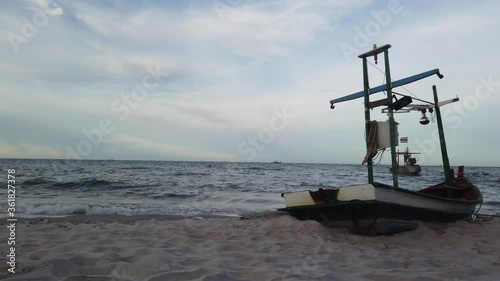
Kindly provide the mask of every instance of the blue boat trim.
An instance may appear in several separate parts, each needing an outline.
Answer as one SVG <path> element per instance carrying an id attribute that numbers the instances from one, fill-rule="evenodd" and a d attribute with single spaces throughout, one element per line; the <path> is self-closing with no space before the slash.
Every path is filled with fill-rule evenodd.
<path id="1" fill-rule="evenodd" d="M 390 88 L 395 88 L 401 86 L 417 81 L 436 74 L 441 80 L 444 76 L 440 74 L 439 69 L 434 69 L 429 71 L 408 77 L 392 82 L 392 87 Z M 356 93 L 352 94 L 346 96 L 331 100 L 330 103 L 331 104 L 348 101 L 351 100 L 363 97 L 364 95 L 364 90 Z M 369 93 L 370 95 L 376 93 L 383 91 L 387 89 L 387 83 L 376 87 L 371 88 Z"/>

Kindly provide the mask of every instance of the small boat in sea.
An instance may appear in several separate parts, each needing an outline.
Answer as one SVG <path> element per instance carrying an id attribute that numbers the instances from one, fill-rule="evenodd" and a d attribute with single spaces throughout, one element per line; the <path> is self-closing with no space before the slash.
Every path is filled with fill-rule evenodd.
<path id="1" fill-rule="evenodd" d="M 421 154 L 418 152 L 410 152 L 408 146 L 405 151 L 399 151 L 399 149 L 396 153 L 397 157 L 397 163 L 398 175 L 408 175 L 412 176 L 419 175 L 422 169 L 421 169 L 420 165 L 417 164 L 417 162 L 416 158 L 410 157 L 414 154 Z M 401 137 L 400 139 L 400 143 L 408 143 L 408 138 L 406 137 Z M 400 157 L 401 156 L 403 156 L 403 163 L 401 166 Z M 392 172 L 392 166 L 388 171 Z"/>
<path id="2" fill-rule="evenodd" d="M 272 161 L 272 163 L 277 164 L 281 164 L 281 161 L 277 160 L 273 160 L 275 161 Z"/>
<path id="3" fill-rule="evenodd" d="M 456 177 L 449 163 L 440 107 L 459 100 L 458 98 L 439 102 L 436 86 L 432 87 L 434 100 L 431 102 L 396 93 L 395 88 L 435 75 L 442 79 L 439 69 L 435 69 L 395 81 L 391 80 L 388 51 L 391 45 L 384 45 L 359 55 L 363 62 L 363 70 L 364 90 L 356 93 L 335 99 L 330 101 L 330 108 L 334 110 L 335 104 L 364 97 L 364 110 L 367 153 L 363 162 L 367 164 L 368 177 L 366 184 L 320 189 L 313 191 L 300 191 L 281 194 L 285 202 L 285 208 L 278 209 L 302 220 L 312 219 L 323 222 L 349 222 L 356 224 L 364 220 L 373 222 L 383 219 L 385 227 L 387 220 L 395 220 L 396 224 L 389 224 L 389 229 L 393 226 L 397 228 L 410 229 L 415 227 L 398 223 L 414 220 L 429 221 L 452 221 L 472 217 L 483 200 L 480 190 L 465 177 L 463 165 L 459 167 Z M 394 113 L 410 112 L 418 111 L 424 114 L 420 122 L 423 126 L 429 123 L 425 116 L 425 112 L 435 112 L 439 136 L 444 173 L 444 181 L 418 190 L 412 190 L 400 186 L 398 180 L 399 173 L 396 148 L 399 144 L 397 136 L 398 123 L 394 120 Z M 373 170 L 373 159 L 387 149 L 391 151 L 392 185 L 375 181 Z M 380 54 L 384 57 L 385 65 L 385 84 L 373 88 L 369 87 L 367 58 L 375 57 L 375 62 Z M 373 121 L 370 116 L 372 109 L 383 105 L 382 113 L 387 113 L 387 121 Z M 382 100 L 370 101 L 370 95 L 383 91 L 387 94 Z M 413 98 L 425 104 L 412 104 Z"/>

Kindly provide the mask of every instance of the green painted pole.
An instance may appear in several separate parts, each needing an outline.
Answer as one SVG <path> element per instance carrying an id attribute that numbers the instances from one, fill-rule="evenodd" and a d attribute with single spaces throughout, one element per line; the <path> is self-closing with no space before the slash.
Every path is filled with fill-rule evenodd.
<path id="1" fill-rule="evenodd" d="M 393 180 L 393 187 L 398 189 L 398 174 L 396 154 L 396 146 L 395 123 L 393 115 L 393 109 L 390 105 L 388 110 L 389 120 L 389 124 L 391 151 L 392 168 Z M 392 83 L 390 71 L 388 49 L 384 49 L 384 53 L 385 67 L 387 91 L 387 103 L 392 105 Z"/>
<path id="2" fill-rule="evenodd" d="M 365 130 L 366 142 L 367 152 L 369 148 L 369 123 L 370 119 L 369 98 L 369 83 L 367 63 L 367 58 L 365 57 L 364 56 L 362 60 L 363 64 L 363 74 L 364 92 L 364 96 L 365 118 Z M 373 172 L 373 160 L 369 159 L 367 164 L 368 170 L 368 181 L 371 185 L 372 184 L 374 183 Z"/>
<path id="3" fill-rule="evenodd" d="M 445 139 L 444 132 L 440 110 L 438 106 L 438 99 L 437 90 L 435 85 L 432 86 L 433 91 L 435 107 L 437 123 L 438 123 L 438 127 L 440 143 L 441 150 L 442 156 L 445 179 L 447 184 L 452 184 L 452 174 L 451 174 L 449 161 Z"/>

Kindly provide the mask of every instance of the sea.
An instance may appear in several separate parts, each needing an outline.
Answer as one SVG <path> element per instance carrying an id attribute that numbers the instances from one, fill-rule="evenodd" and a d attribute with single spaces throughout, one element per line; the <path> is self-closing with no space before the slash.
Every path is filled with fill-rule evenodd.
<path id="1" fill-rule="evenodd" d="M 285 205 L 281 193 L 305 190 L 316 190 L 320 188 L 330 188 L 367 183 L 366 165 L 329 164 L 222 162 L 141 161 L 99 160 L 44 160 L 22 159 L 0 159 L 0 165 L 4 180 L 4 199 L 0 199 L 0 216 L 4 217 L 8 216 L 8 172 L 11 171 L 11 185 L 15 187 L 15 216 L 24 217 L 110 214 L 133 215 L 242 215 L 253 213 L 275 211 Z M 482 192 L 484 201 L 478 213 L 487 214 L 495 214 L 500 212 L 500 167 L 465 167 L 465 174 Z M 439 166 L 422 166 L 421 176 L 399 176 L 400 187 L 416 190 L 439 183 L 444 181 L 443 168 Z M 375 180 L 382 183 L 392 184 L 392 178 L 387 165 L 374 166 Z"/>

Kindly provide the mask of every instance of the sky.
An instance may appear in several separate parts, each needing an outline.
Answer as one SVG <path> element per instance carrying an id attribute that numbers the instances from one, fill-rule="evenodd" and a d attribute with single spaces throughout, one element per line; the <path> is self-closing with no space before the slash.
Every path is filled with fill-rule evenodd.
<path id="1" fill-rule="evenodd" d="M 0 2 L 0 158 L 231 161 L 361 164 L 366 150 L 364 142 L 364 116 L 362 99 L 338 104 L 334 110 L 329 109 L 329 100 L 363 90 L 362 63 L 357 56 L 377 45 L 391 44 L 389 51 L 392 78 L 396 80 L 437 67 L 445 77 L 441 80 L 435 76 L 393 90 L 425 100 L 432 100 L 432 85 L 436 85 L 441 100 L 459 97 L 461 101 L 442 108 L 449 157 L 452 165 L 500 166 L 500 126 L 498 121 L 500 104 L 499 29 L 500 1 L 350 1 L 346 0 L 260 1 L 243 0 L 185 1 L 88 1 L 50 0 L 12 1 Z M 417 157 L 422 165 L 441 165 L 441 157 L 435 121 L 423 127 L 419 124 L 420 112 L 396 115 L 399 136 L 408 136 L 410 150 L 421 152 Z M 371 86 L 383 85 L 383 59 L 380 55 L 377 66 L 370 57 L 369 73 Z M 373 120 L 384 121 L 388 118 L 377 108 L 370 113 Z M 390 152 L 385 152 L 381 164 L 390 163 Z M 384 98 L 384 93 L 371 96 L 372 100 Z M 406 144 L 400 144 L 399 149 L 406 149 Z"/>

